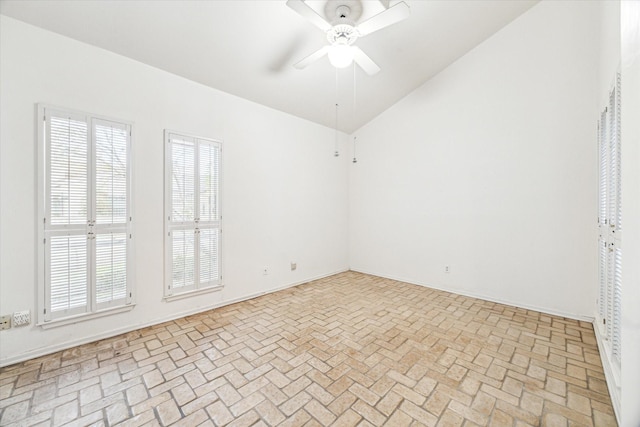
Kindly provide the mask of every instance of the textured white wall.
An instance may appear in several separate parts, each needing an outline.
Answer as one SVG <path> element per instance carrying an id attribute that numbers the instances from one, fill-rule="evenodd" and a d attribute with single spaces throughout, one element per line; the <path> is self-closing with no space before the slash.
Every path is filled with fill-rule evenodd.
<path id="1" fill-rule="evenodd" d="M 593 318 L 597 272 L 596 254 L 597 176 L 596 141 L 598 50 L 598 5 L 594 2 L 541 2 L 354 134 L 358 137 L 358 163 L 350 169 L 350 263 L 352 269 L 576 318 Z"/>
<path id="2" fill-rule="evenodd" d="M 347 156 L 333 158 L 335 131 L 206 87 L 109 52 L 74 41 L 3 16 L 0 22 L 0 89 L 1 93 L 0 208 L 0 314 L 7 314 L 20 310 L 36 311 L 35 128 L 35 104 L 41 102 L 134 122 L 134 164 L 135 256 L 137 305 L 133 311 L 45 331 L 33 325 L 1 331 L 0 363 L 5 364 L 18 359 L 160 321 L 244 297 L 348 269 L 347 244 Z M 223 140 L 224 277 L 225 289 L 221 292 L 163 303 L 163 132 L 167 128 Z M 298 262 L 297 271 L 290 272 L 290 261 Z M 270 275 L 262 276 L 262 266 L 269 266 Z"/>

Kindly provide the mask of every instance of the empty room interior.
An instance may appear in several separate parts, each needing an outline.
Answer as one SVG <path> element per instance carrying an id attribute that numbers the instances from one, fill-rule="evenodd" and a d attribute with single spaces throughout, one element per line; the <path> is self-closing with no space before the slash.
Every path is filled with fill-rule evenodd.
<path id="1" fill-rule="evenodd" d="M 304 0 L 130 1 L 0 0 L 0 425 L 369 426 L 640 426 L 640 1 L 490 0 Z"/>

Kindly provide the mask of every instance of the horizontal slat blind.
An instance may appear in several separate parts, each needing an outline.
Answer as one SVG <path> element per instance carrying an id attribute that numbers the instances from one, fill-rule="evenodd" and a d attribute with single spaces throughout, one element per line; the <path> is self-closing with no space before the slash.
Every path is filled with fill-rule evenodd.
<path id="1" fill-rule="evenodd" d="M 200 244 L 200 284 L 205 285 L 212 282 L 216 282 L 219 280 L 218 263 L 218 237 L 219 233 L 217 228 L 201 229 L 199 234 Z"/>
<path id="2" fill-rule="evenodd" d="M 195 232 L 192 230 L 175 230 L 171 233 L 172 237 L 172 258 L 173 260 L 172 289 L 180 289 L 193 288 L 195 284 L 196 266 L 195 268 L 196 257 Z"/>
<path id="3" fill-rule="evenodd" d="M 599 204 L 599 224 L 607 224 L 608 205 L 607 194 L 608 178 L 607 180 L 608 172 L 608 145 L 606 142 L 607 129 L 606 112 L 602 112 L 599 127 Z"/>
<path id="4" fill-rule="evenodd" d="M 85 312 L 88 302 L 88 279 L 87 238 L 83 235 L 50 237 L 49 252 L 50 292 L 50 308 L 52 312 L 64 312 L 75 309 Z"/>
<path id="5" fill-rule="evenodd" d="M 607 242 L 605 238 L 601 237 L 599 241 L 599 310 L 599 314 L 602 319 L 606 319 L 607 311 Z"/>
<path id="6" fill-rule="evenodd" d="M 87 219 L 88 171 L 88 134 L 86 121 L 79 120 L 69 117 L 52 114 L 49 121 L 48 157 L 50 224 L 57 225 L 86 224 Z"/>
<path id="7" fill-rule="evenodd" d="M 199 199 L 200 203 L 199 214 L 199 218 L 201 222 L 208 221 L 216 221 L 219 219 L 217 210 L 219 179 L 219 148 L 218 146 L 200 142 L 199 147 L 199 180 L 200 188 Z"/>
<path id="8" fill-rule="evenodd" d="M 126 233 L 108 233 L 97 235 L 95 240 L 96 244 L 96 300 L 98 304 L 103 304 L 125 299 L 127 294 L 127 237 Z"/>
<path id="9" fill-rule="evenodd" d="M 615 139 L 615 149 L 614 147 L 616 164 L 615 173 L 615 193 L 616 197 L 615 204 L 615 218 L 616 232 L 619 233 L 622 229 L 622 202 L 621 197 L 622 193 L 621 189 L 622 177 L 621 171 L 622 145 L 620 140 L 621 136 L 621 76 L 619 72 L 617 75 L 615 93 L 615 109 L 611 116 L 615 115 L 614 125 Z"/>
<path id="10" fill-rule="evenodd" d="M 171 144 L 172 158 L 172 221 L 176 222 L 185 221 L 195 221 L 195 215 L 195 143 L 191 140 L 184 138 L 172 138 Z"/>
<path id="11" fill-rule="evenodd" d="M 94 125 L 95 145 L 96 220 L 96 224 L 126 224 L 127 210 L 127 197 L 128 131 L 124 127 L 104 122 L 100 122 Z"/>
<path id="12" fill-rule="evenodd" d="M 607 338 L 612 336 L 613 321 L 612 317 L 613 309 L 613 301 L 614 289 L 613 285 L 614 271 L 614 250 L 610 246 L 607 253 L 607 288 L 606 307 L 607 313 L 606 334 Z"/>
<path id="13" fill-rule="evenodd" d="M 612 310 L 612 333 L 611 338 L 612 354 L 617 363 L 621 363 L 621 336 L 622 286 L 622 254 L 620 248 L 616 248 L 614 256 L 614 284 Z"/>
<path id="14" fill-rule="evenodd" d="M 609 184 L 607 198 L 609 200 L 608 207 L 608 212 L 609 224 L 615 227 L 617 226 L 618 179 L 620 175 L 620 168 L 618 140 L 615 109 L 616 105 L 615 98 L 615 89 L 610 93 L 610 100 L 608 110 L 609 124 L 608 122 L 609 138 Z"/>

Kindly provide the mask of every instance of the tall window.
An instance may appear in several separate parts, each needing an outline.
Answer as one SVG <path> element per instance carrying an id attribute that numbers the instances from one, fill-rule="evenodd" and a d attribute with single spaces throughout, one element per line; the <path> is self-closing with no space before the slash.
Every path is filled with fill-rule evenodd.
<path id="1" fill-rule="evenodd" d="M 132 299 L 130 263 L 132 235 L 131 230 L 132 220 L 130 212 L 130 168 L 131 126 L 126 123 L 98 118 L 90 115 L 39 106 L 39 156 L 38 207 L 41 226 L 40 275 L 41 323 L 81 315 L 86 315 L 129 305 Z"/>
<path id="2" fill-rule="evenodd" d="M 165 140 L 165 293 L 167 297 L 194 292 L 211 290 L 221 287 L 220 255 L 221 226 L 220 193 L 221 144 L 213 140 L 189 136 L 166 131 Z"/>
<path id="3" fill-rule="evenodd" d="M 620 129 L 621 117 L 620 108 L 621 78 L 618 72 L 616 81 L 610 93 L 609 104 L 601 114 L 599 125 L 599 243 L 599 288 L 597 322 L 599 334 L 604 340 L 604 352 L 611 365 L 614 374 L 619 385 L 621 350 L 622 261 L 621 241 L 622 237 L 621 198 L 621 150 Z"/>

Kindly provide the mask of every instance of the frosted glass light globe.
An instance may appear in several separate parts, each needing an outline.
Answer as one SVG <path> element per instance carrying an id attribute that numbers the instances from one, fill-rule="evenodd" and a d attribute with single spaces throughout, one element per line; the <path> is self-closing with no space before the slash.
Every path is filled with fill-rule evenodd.
<path id="1" fill-rule="evenodd" d="M 328 54 L 329 60 L 332 65 L 337 68 L 344 68 L 349 66 L 353 62 L 354 56 L 351 46 L 347 45 L 335 45 L 330 47 Z"/>

